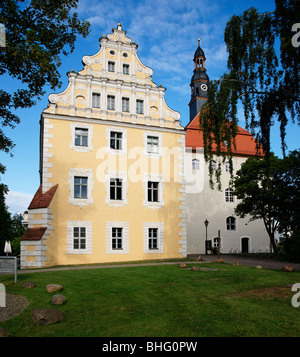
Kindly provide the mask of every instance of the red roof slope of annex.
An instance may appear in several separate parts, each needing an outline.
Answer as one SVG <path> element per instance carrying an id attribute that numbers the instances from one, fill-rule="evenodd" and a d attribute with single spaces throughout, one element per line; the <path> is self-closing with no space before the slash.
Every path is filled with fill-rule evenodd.
<path id="1" fill-rule="evenodd" d="M 259 156 L 263 155 L 262 148 L 258 151 L 257 143 L 255 139 L 251 133 L 239 126 L 238 127 L 238 132 L 235 139 L 236 147 L 233 151 L 233 155 L 240 156 Z M 186 131 L 186 137 L 185 144 L 186 148 L 195 149 L 204 147 L 203 136 L 203 132 L 199 128 L 199 112 L 194 119 L 185 127 Z"/>

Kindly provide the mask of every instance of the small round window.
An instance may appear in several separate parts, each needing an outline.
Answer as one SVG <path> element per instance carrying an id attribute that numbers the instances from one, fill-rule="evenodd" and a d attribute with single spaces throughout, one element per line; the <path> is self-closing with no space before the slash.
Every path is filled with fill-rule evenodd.
<path id="1" fill-rule="evenodd" d="M 123 57 L 127 58 L 128 56 L 128 55 L 125 51 L 123 54 Z"/>
<path id="2" fill-rule="evenodd" d="M 115 55 L 115 51 L 113 50 L 112 50 L 109 52 L 111 56 L 114 56 Z"/>

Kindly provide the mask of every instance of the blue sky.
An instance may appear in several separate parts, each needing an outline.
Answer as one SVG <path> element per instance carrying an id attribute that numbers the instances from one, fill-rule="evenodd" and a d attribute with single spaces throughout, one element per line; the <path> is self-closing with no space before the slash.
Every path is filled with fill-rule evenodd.
<path id="1" fill-rule="evenodd" d="M 211 80 L 219 78 L 226 70 L 227 55 L 224 40 L 224 30 L 227 22 L 233 14 L 239 15 L 245 10 L 253 6 L 262 12 L 274 10 L 274 0 L 261 1 L 253 0 L 244 1 L 236 0 L 195 0 L 148 0 L 144 1 L 132 0 L 123 1 L 117 0 L 79 0 L 77 11 L 80 18 L 88 20 L 91 24 L 91 32 L 86 39 L 78 39 L 75 51 L 67 57 L 62 57 L 62 64 L 60 70 L 62 87 L 55 92 L 62 92 L 67 86 L 67 72 L 73 69 L 77 72 L 83 68 L 81 60 L 84 55 L 93 55 L 99 51 L 99 37 L 112 32 L 112 28 L 121 22 L 123 30 L 127 31 L 127 36 L 138 44 L 138 55 L 142 62 L 153 69 L 152 79 L 157 84 L 167 88 L 165 98 L 167 103 L 172 109 L 180 112 L 182 125 L 187 125 L 189 118 L 190 82 L 193 72 L 193 56 L 197 47 L 198 31 L 201 39 L 201 46 L 205 53 L 207 72 Z M 13 151 L 13 157 L 0 152 L 0 160 L 7 168 L 5 175 L 1 175 L 1 181 L 8 185 L 9 191 L 6 202 L 11 212 L 23 212 L 28 206 L 39 185 L 39 122 L 41 113 L 47 106 L 50 89 L 46 87 L 46 94 L 33 108 L 17 111 L 21 119 L 21 123 L 17 125 L 15 129 L 5 131 L 16 145 Z M 287 136 L 288 149 L 292 150 L 299 147 L 299 125 L 289 125 Z M 279 157 L 281 154 L 279 129 L 274 127 L 272 138 L 272 149 Z M 11 89 L 21 85 L 17 81 L 1 77 L 1 87 L 5 89 Z M 243 127 L 243 120 L 239 123 Z"/>

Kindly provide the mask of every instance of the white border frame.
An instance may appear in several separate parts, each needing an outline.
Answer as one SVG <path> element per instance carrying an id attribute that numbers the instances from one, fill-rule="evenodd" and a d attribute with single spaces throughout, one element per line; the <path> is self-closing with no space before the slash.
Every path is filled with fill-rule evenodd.
<path id="1" fill-rule="evenodd" d="M 93 149 L 92 141 L 93 137 L 93 125 L 91 125 L 83 123 L 71 123 L 71 139 L 70 148 L 73 150 L 80 152 L 85 152 L 92 151 Z M 76 146 L 75 143 L 75 130 L 76 128 L 88 129 L 88 146 Z"/>
<path id="2" fill-rule="evenodd" d="M 107 221 L 106 224 L 106 254 L 129 254 L 129 222 L 111 221 Z M 116 228 L 123 228 L 122 245 L 122 249 L 112 249 L 112 228 Z"/>
<path id="3" fill-rule="evenodd" d="M 92 254 L 92 221 L 67 221 L 67 249 L 66 253 L 69 254 Z M 73 246 L 73 228 L 76 227 L 85 227 L 86 229 L 86 249 L 74 249 Z"/>
<path id="4" fill-rule="evenodd" d="M 72 205 L 81 206 L 85 206 L 93 203 L 92 191 L 94 183 L 92 169 L 88 169 L 78 168 L 80 169 L 71 168 L 69 172 L 69 179 L 68 179 L 70 195 L 69 197 L 69 201 Z M 88 186 L 87 193 L 88 197 L 85 199 L 75 198 L 74 195 L 74 177 L 76 176 L 87 177 L 88 181 Z"/>
<path id="5" fill-rule="evenodd" d="M 164 253 L 164 223 L 154 222 L 144 222 L 143 225 L 143 251 L 145 254 L 149 254 Z M 158 249 L 149 249 L 148 241 L 149 237 L 148 236 L 148 232 L 149 228 L 157 228 L 158 230 Z"/>

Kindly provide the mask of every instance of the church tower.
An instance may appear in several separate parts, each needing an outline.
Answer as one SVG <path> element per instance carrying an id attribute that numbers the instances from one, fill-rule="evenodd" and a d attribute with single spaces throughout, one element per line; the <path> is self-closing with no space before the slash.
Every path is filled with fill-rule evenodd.
<path id="1" fill-rule="evenodd" d="M 194 117 L 200 112 L 201 108 L 206 101 L 208 97 L 208 86 L 209 78 L 207 74 L 206 75 L 205 60 L 206 60 L 204 52 L 200 46 L 200 40 L 198 37 L 198 47 L 195 52 L 193 62 L 194 60 L 194 73 L 191 79 L 191 99 L 189 104 L 190 110 L 190 121 L 194 119 Z"/>

